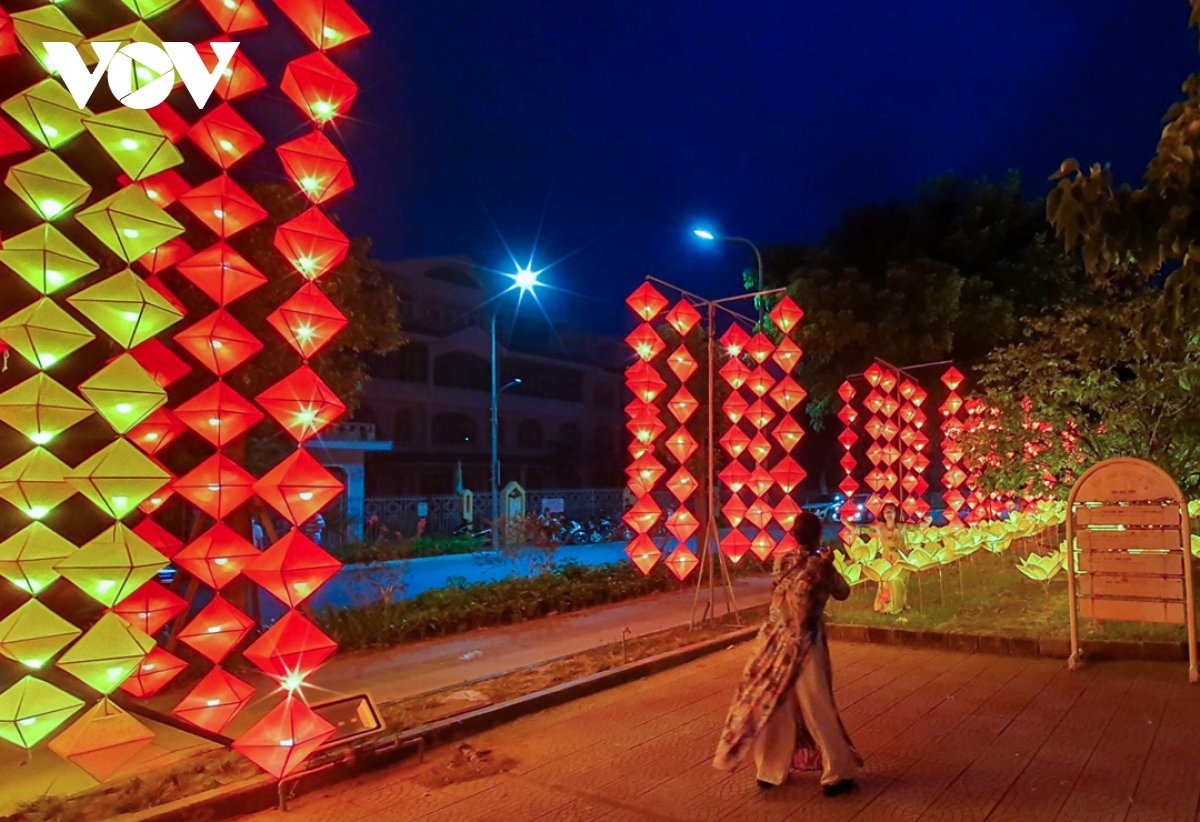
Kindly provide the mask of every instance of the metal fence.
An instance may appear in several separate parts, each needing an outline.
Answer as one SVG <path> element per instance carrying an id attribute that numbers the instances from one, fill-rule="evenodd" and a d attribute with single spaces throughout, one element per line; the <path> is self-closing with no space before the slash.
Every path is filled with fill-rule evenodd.
<path id="1" fill-rule="evenodd" d="M 382 525 L 390 532 L 399 532 L 405 536 L 413 536 L 416 532 L 421 504 L 427 505 L 425 534 L 430 535 L 446 535 L 458 530 L 464 523 L 461 498 L 457 495 L 427 497 L 415 496 L 367 498 L 363 507 L 366 533 L 371 536 L 377 535 Z M 536 514 L 542 512 L 547 501 L 561 499 L 563 503 L 563 513 L 570 519 L 582 522 L 604 516 L 618 515 L 623 512 L 622 489 L 546 489 L 527 492 L 527 513 Z M 473 529 L 480 530 L 488 526 L 490 518 L 490 498 L 487 492 L 475 494 Z"/>

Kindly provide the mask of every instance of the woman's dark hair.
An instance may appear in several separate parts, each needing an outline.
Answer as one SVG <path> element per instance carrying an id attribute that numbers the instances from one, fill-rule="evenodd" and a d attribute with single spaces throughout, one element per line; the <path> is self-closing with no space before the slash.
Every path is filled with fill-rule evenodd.
<path id="1" fill-rule="evenodd" d="M 903 521 L 903 518 L 900 513 L 899 507 L 893 503 L 887 503 L 881 508 L 879 517 L 880 521 L 885 521 L 885 514 L 890 508 L 895 514 L 897 523 Z"/>
<path id="2" fill-rule="evenodd" d="M 819 546 L 823 528 L 821 520 L 814 514 L 808 511 L 803 511 L 798 515 L 793 528 L 793 534 L 802 549 L 813 549 Z"/>

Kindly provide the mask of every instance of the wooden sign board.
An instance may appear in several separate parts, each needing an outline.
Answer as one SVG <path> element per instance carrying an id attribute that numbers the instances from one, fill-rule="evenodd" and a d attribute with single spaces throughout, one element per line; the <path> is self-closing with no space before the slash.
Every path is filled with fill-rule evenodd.
<path id="1" fill-rule="evenodd" d="M 1195 617 L 1192 612 L 1193 590 L 1190 525 L 1186 511 L 1186 503 L 1176 483 L 1159 467 L 1140 459 L 1116 458 L 1094 465 L 1077 481 L 1068 498 L 1067 537 L 1071 560 L 1067 563 L 1072 654 L 1068 665 L 1073 671 L 1081 661 L 1078 618 L 1187 625 L 1189 644 L 1189 682 L 1198 681 Z"/>

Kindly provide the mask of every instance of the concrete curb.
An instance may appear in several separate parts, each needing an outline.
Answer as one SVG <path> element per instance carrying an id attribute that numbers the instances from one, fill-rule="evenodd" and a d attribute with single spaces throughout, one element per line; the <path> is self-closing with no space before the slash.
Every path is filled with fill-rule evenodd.
<path id="1" fill-rule="evenodd" d="M 1051 658 L 1066 660 L 1070 654 L 1070 640 L 1059 638 L 1026 638 L 952 632 L 918 631 L 877 626 L 830 625 L 826 626 L 828 638 L 836 640 L 888 645 L 900 645 L 936 648 L 962 652 L 979 652 L 992 654 Z M 1082 640 L 1081 648 L 1086 658 L 1108 660 L 1133 660 L 1179 662 L 1188 660 L 1187 646 L 1186 642 L 1102 640 Z"/>
<path id="2" fill-rule="evenodd" d="M 732 631 L 726 635 L 653 656 L 522 697 L 428 724 L 379 740 L 372 746 L 353 749 L 303 775 L 303 790 L 307 792 L 395 764 L 412 756 L 414 750 L 440 745 L 483 732 L 532 714 L 670 669 L 753 638 L 760 629 L 757 625 Z M 185 822 L 189 820 L 218 820 L 275 808 L 279 800 L 278 782 L 263 775 L 254 779 L 221 787 L 187 798 L 134 813 L 115 816 L 110 822 Z"/>

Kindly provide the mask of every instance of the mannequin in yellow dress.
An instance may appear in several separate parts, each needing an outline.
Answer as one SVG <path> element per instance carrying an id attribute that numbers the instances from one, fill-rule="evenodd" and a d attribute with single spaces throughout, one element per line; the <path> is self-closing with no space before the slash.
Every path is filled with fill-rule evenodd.
<path id="1" fill-rule="evenodd" d="M 875 535 L 881 546 L 881 556 L 890 563 L 894 563 L 901 558 L 905 546 L 905 542 L 897 507 L 889 502 L 880 512 L 880 517 L 875 527 Z M 899 614 L 907 607 L 906 596 L 907 571 L 902 571 L 899 576 L 887 582 L 881 581 L 874 604 L 874 609 L 881 614 Z"/>

